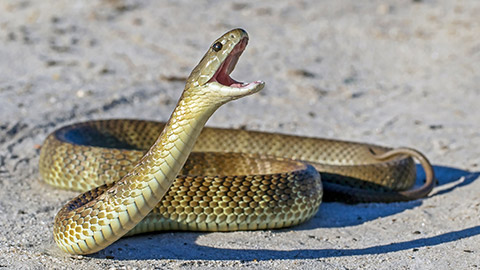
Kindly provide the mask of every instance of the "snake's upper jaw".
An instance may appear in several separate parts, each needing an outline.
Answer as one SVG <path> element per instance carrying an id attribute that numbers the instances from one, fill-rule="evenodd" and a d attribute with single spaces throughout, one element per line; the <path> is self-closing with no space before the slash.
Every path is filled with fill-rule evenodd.
<path id="1" fill-rule="evenodd" d="M 244 37 L 239 41 L 221 64 L 217 70 L 208 83 L 213 84 L 218 84 L 218 89 L 226 92 L 230 95 L 238 96 L 239 97 L 255 93 L 263 89 L 265 83 L 262 81 L 256 81 L 248 83 L 240 82 L 235 80 L 230 77 L 230 75 L 233 71 L 241 55 L 245 49 L 248 42 L 248 37 Z"/>

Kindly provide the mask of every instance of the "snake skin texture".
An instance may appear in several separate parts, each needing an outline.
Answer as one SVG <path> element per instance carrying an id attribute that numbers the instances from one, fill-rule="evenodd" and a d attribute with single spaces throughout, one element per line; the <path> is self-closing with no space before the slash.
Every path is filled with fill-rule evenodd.
<path id="1" fill-rule="evenodd" d="M 233 80 L 229 76 L 248 41 L 248 35 L 242 29 L 235 29 L 217 39 L 188 78 L 183 94 L 167 123 L 125 119 L 92 121 L 75 124 L 58 129 L 48 136 L 42 147 L 39 165 L 40 174 L 47 183 L 55 186 L 85 192 L 66 204 L 57 214 L 54 224 L 54 238 L 60 249 L 73 254 L 89 254 L 99 251 L 124 235 L 163 230 L 226 231 L 282 228 L 295 225 L 310 219 L 318 210 L 323 197 L 327 199 L 340 199 L 348 202 L 371 201 L 395 201 L 416 199 L 427 195 L 433 187 L 433 172 L 426 158 L 415 150 L 403 148 L 394 150 L 380 146 L 333 140 L 240 130 L 212 128 L 203 128 L 208 119 L 221 104 L 260 91 L 265 83 L 258 81 L 246 84 Z M 412 188 L 415 183 L 415 166 L 412 157 L 418 159 L 424 168 L 427 176 L 426 184 L 419 188 Z"/>

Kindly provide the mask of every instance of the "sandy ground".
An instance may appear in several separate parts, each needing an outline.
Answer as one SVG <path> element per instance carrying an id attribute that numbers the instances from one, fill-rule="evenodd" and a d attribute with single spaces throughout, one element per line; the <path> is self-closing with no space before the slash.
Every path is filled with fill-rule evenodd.
<path id="1" fill-rule="evenodd" d="M 314 269 L 480 269 L 480 180 L 480 19 L 480 3 L 475 0 L 451 1 L 340 1 L 190 1 L 75 1 L 1 1 L 0 8 L 0 268 L 151 269 L 203 268 Z M 63 125 L 84 120 L 121 117 L 166 120 L 183 88 L 182 82 L 215 38 L 234 27 L 242 27 L 250 33 L 250 43 L 233 76 L 246 81 L 261 79 L 268 83 L 263 92 L 226 105 L 217 112 L 209 122 L 210 126 L 235 127 L 368 142 L 390 146 L 410 146 L 423 151 L 434 163 L 440 184 L 429 198 L 405 203 L 347 205 L 340 203 L 324 203 L 314 218 L 305 224 L 284 230 L 224 233 L 194 233 L 176 232 L 151 234 L 123 239 L 93 256 L 72 256 L 64 254 L 53 244 L 51 229 L 54 216 L 63 203 L 74 196 L 74 192 L 55 189 L 43 183 L 38 174 L 39 148 L 48 133 Z"/>

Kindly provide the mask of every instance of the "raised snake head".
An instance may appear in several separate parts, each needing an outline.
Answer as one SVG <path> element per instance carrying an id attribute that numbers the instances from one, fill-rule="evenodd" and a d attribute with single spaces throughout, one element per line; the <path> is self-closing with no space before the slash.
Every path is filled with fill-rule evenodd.
<path id="1" fill-rule="evenodd" d="M 231 78 L 230 75 L 234 68 L 240 56 L 245 49 L 248 42 L 248 35 L 244 29 L 235 29 L 226 33 L 216 40 L 213 43 L 200 62 L 193 70 L 187 80 L 185 88 L 184 96 L 189 94 L 200 95 L 207 95 L 211 101 L 220 105 L 229 101 L 260 91 L 264 86 L 264 82 L 260 81 L 256 81 L 248 83 L 239 82 Z"/>

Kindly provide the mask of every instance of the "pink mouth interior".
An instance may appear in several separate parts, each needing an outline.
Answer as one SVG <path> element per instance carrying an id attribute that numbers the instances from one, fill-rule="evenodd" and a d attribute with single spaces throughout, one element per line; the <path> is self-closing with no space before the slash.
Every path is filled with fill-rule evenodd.
<path id="1" fill-rule="evenodd" d="M 209 82 L 213 82 L 215 81 L 225 86 L 240 88 L 246 86 L 247 84 L 235 80 L 230 77 L 230 74 L 233 70 L 240 56 L 243 52 L 248 42 L 248 38 L 243 38 L 233 49 L 210 80 Z"/>

